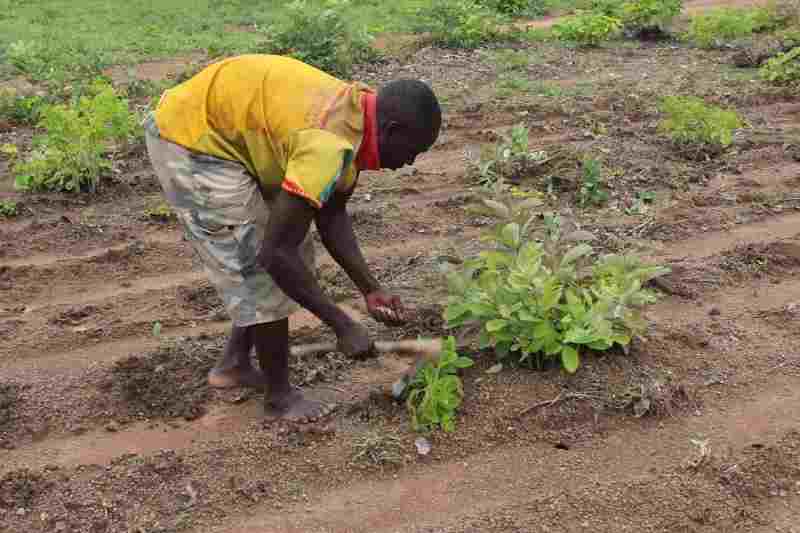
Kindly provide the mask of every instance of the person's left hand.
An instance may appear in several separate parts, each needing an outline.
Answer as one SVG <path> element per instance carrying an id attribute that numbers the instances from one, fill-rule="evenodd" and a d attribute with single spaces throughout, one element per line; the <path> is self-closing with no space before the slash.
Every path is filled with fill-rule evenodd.
<path id="1" fill-rule="evenodd" d="M 399 297 L 387 293 L 382 290 L 377 290 L 366 295 L 365 297 L 368 311 L 372 317 L 381 322 L 391 325 L 398 325 L 406 322 L 406 311 Z"/>

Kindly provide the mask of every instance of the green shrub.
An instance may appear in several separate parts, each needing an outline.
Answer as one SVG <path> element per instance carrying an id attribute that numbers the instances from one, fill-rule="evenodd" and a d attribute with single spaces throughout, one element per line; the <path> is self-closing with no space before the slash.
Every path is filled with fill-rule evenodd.
<path id="1" fill-rule="evenodd" d="M 533 3 L 531 0 L 483 0 L 482 3 L 502 13 L 512 15 L 516 15 L 530 11 Z"/>
<path id="2" fill-rule="evenodd" d="M 607 255 L 596 257 L 582 235 L 562 237 L 558 217 L 546 216 L 546 230 L 542 240 L 533 240 L 529 231 L 531 224 L 540 215 L 527 212 L 524 202 L 518 206 L 485 200 L 503 220 L 488 238 L 495 245 L 472 260 L 465 261 L 463 268 L 448 275 L 449 295 L 444 315 L 449 327 L 471 324 L 481 324 L 480 344 L 482 348 L 493 346 L 498 359 L 540 368 L 548 361 L 556 360 L 570 373 L 577 371 L 581 349 L 606 350 L 615 345 L 627 346 L 633 337 L 643 332 L 647 322 L 640 316 L 640 308 L 656 300 L 656 294 L 643 286 L 647 281 L 668 271 L 664 268 L 644 265 L 636 257 L 628 255 Z"/>
<path id="3" fill-rule="evenodd" d="M 605 15 L 609 17 L 621 19 L 622 15 L 622 8 L 623 0 L 589 0 L 588 2 L 584 3 L 585 9 L 592 12 L 592 13 Z"/>
<path id="4" fill-rule="evenodd" d="M 617 34 L 621 30 L 622 25 L 619 19 L 605 15 L 592 13 L 581 13 L 574 16 L 567 17 L 556 23 L 552 28 L 553 32 L 559 40 L 571 42 L 586 46 L 595 46 Z"/>
<path id="5" fill-rule="evenodd" d="M 18 212 L 18 205 L 16 201 L 10 200 L 0 200 L 0 216 L 9 218 L 17 216 Z"/>
<path id="6" fill-rule="evenodd" d="M 762 79 L 777 84 L 790 84 L 800 82 L 800 47 L 796 47 L 785 53 L 780 53 L 776 56 L 770 59 L 761 67 L 760 72 Z"/>
<path id="7" fill-rule="evenodd" d="M 39 119 L 41 110 L 46 103 L 44 98 L 37 96 L 19 96 L 14 89 L 0 89 L 0 119 L 20 124 L 31 125 L 35 124 Z"/>
<path id="8" fill-rule="evenodd" d="M 438 0 L 418 12 L 420 23 L 418 29 L 424 32 L 430 32 L 433 42 L 441 46 L 456 48 L 476 48 L 489 42 L 497 40 L 500 36 L 500 20 L 495 11 L 475 0 Z"/>
<path id="9" fill-rule="evenodd" d="M 726 42 L 749 36 L 755 32 L 762 31 L 775 27 L 775 19 L 771 11 L 764 8 L 747 9 L 735 8 L 719 8 L 691 17 L 688 37 L 701 47 L 706 48 L 716 47 Z"/>
<path id="10" fill-rule="evenodd" d="M 683 0 L 631 0 L 621 4 L 620 13 L 620 17 L 626 30 L 638 32 L 655 29 L 663 31 L 673 18 L 681 13 L 683 6 Z"/>
<path id="11" fill-rule="evenodd" d="M 669 96 L 664 98 L 660 105 L 660 110 L 666 117 L 659 123 L 659 130 L 669 135 L 673 142 L 684 147 L 693 147 L 701 151 L 716 153 L 732 144 L 734 130 L 745 126 L 736 112 L 705 104 L 702 99 L 695 97 Z"/>
<path id="12" fill-rule="evenodd" d="M 459 356 L 456 351 L 454 338 L 450 336 L 444 343 L 442 351 L 435 363 L 428 362 L 418 371 L 415 377 L 409 384 L 406 404 L 412 419 L 412 426 L 415 431 L 428 431 L 439 427 L 448 432 L 453 431 L 455 424 L 455 414 L 463 398 L 463 390 L 462 383 L 457 374 L 458 370 L 472 366 L 473 362 L 471 358 Z"/>
<path id="13" fill-rule="evenodd" d="M 373 38 L 366 29 L 356 27 L 347 12 L 349 8 L 349 0 L 329 0 L 320 7 L 304 0 L 295 0 L 286 7 L 290 17 L 287 21 L 269 26 L 265 31 L 273 52 L 288 55 L 334 75 L 345 76 L 349 74 L 353 64 L 375 60 L 378 54 L 371 46 Z"/>
<path id="14" fill-rule="evenodd" d="M 28 159 L 15 165 L 16 187 L 23 190 L 50 191 L 67 191 L 94 190 L 100 173 L 111 165 L 104 157 L 111 141 L 127 141 L 138 128 L 136 117 L 129 110 L 127 100 L 120 98 L 108 83 L 98 80 L 89 89 L 89 95 L 80 96 L 73 104 L 48 105 L 42 110 L 39 125 L 45 132 L 34 138 L 35 150 Z"/>

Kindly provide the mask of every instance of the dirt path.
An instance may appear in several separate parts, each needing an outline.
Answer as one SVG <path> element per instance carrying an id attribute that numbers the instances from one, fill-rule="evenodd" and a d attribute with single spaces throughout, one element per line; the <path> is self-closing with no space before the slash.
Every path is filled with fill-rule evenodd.
<path id="1" fill-rule="evenodd" d="M 671 475 L 693 477 L 681 467 L 699 452 L 690 440 L 701 434 L 713 448 L 732 446 L 736 455 L 751 445 L 772 446 L 790 432 L 800 430 L 800 379 L 781 376 L 764 388 L 757 397 L 733 402 L 721 402 L 703 414 L 642 431 L 639 427 L 624 428 L 609 437 L 555 454 L 551 445 L 508 447 L 475 455 L 468 460 L 434 465 L 401 479 L 361 483 L 324 494 L 317 505 L 305 505 L 276 514 L 268 513 L 206 530 L 210 532 L 247 533 L 263 532 L 288 533 L 337 531 L 358 532 L 437 531 L 472 531 L 458 527 L 483 517 L 496 516 L 503 508 L 526 507 L 530 525 L 541 515 L 542 527 L 554 513 L 553 508 L 561 501 L 585 502 L 630 492 L 636 486 L 655 486 Z M 561 531 L 610 530 L 609 517 L 587 505 L 578 507 L 582 511 L 578 516 L 570 510 L 560 514 Z M 618 530 L 649 531 L 648 522 L 653 519 L 638 509 L 623 510 L 625 500 L 615 503 L 621 514 L 615 517 Z M 685 499 L 683 513 L 703 503 Z"/>

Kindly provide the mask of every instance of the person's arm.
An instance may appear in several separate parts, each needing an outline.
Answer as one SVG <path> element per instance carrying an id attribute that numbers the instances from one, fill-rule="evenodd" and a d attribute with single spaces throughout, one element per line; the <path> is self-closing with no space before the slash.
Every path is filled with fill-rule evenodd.
<path id="1" fill-rule="evenodd" d="M 349 355 L 359 355 L 369 351 L 370 345 L 366 330 L 359 326 L 326 296 L 319 286 L 313 274 L 309 271 L 301 257 L 299 250 L 317 210 L 302 198 L 282 190 L 272 204 L 261 249 L 258 258 L 259 263 L 270 275 L 283 292 L 302 306 L 310 311 L 334 330 L 340 342 L 340 350 Z"/>
<path id="2" fill-rule="evenodd" d="M 352 220 L 346 208 L 347 202 L 352 194 L 352 190 L 345 193 L 334 193 L 329 202 L 316 213 L 315 221 L 321 240 L 332 257 L 344 270 L 366 299 L 368 310 L 376 319 L 389 323 L 398 323 L 403 321 L 405 312 L 399 298 L 386 293 L 371 273 L 358 244 L 352 225 Z"/>

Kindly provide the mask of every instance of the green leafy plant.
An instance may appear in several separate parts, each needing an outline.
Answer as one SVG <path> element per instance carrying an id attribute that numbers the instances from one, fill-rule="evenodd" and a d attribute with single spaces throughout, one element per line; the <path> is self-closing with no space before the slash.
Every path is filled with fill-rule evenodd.
<path id="1" fill-rule="evenodd" d="M 18 202 L 11 200 L 0 200 L 0 216 L 10 218 L 18 215 Z"/>
<path id="2" fill-rule="evenodd" d="M 176 220 L 176 216 L 169 205 L 169 204 L 164 201 L 160 201 L 156 206 L 145 208 L 144 213 L 145 217 L 151 219 L 161 222 L 166 222 Z"/>
<path id="3" fill-rule="evenodd" d="M 502 13 L 513 15 L 517 15 L 529 11 L 532 7 L 533 2 L 530 0 L 484 0 L 483 3 Z"/>
<path id="4" fill-rule="evenodd" d="M 136 116 L 129 111 L 127 100 L 119 97 L 108 82 L 98 80 L 88 90 L 88 94 L 80 97 L 72 104 L 49 105 L 42 110 L 39 125 L 45 132 L 34 138 L 35 149 L 30 157 L 14 166 L 16 177 L 16 187 L 23 190 L 52 191 L 67 191 L 94 190 L 101 172 L 110 168 L 110 162 L 104 157 L 113 141 L 122 142 L 128 140 L 139 128 Z"/>
<path id="5" fill-rule="evenodd" d="M 785 53 L 780 53 L 776 56 L 766 61 L 759 71 L 761 78 L 775 84 L 781 84 L 786 85 L 796 83 L 800 81 L 800 45 Z"/>
<path id="6" fill-rule="evenodd" d="M 700 152 L 716 154 L 733 143 L 733 131 L 744 126 L 743 122 L 736 112 L 732 110 L 727 110 L 707 104 L 701 99 L 696 97 L 668 96 L 661 101 L 660 111 L 665 115 L 659 125 L 659 131 L 665 133 L 678 145 L 683 148 L 694 148 Z"/>
<path id="7" fill-rule="evenodd" d="M 529 166 L 541 160 L 546 156 L 543 152 L 529 152 L 529 129 L 520 123 L 512 128 L 509 135 L 505 136 L 489 150 L 484 152 L 480 161 L 472 168 L 479 184 L 486 189 L 491 189 L 504 179 L 515 178 L 524 173 Z"/>
<path id="8" fill-rule="evenodd" d="M 626 215 L 641 215 L 647 212 L 649 204 L 652 204 L 656 198 L 656 193 L 652 191 L 640 191 L 637 195 L 629 207 L 626 207 L 624 211 Z"/>
<path id="9" fill-rule="evenodd" d="M 555 24 L 552 29 L 555 36 L 560 40 L 570 42 L 589 47 L 596 46 L 618 33 L 623 28 L 620 19 L 601 14 L 586 12 L 579 12 L 579 14 L 565 18 Z"/>
<path id="10" fill-rule="evenodd" d="M 41 110 L 46 103 L 45 99 L 39 96 L 19 96 L 14 89 L 4 89 L 0 88 L 0 119 L 7 120 L 14 123 L 30 125 L 35 124 L 39 119 Z"/>
<path id="11" fill-rule="evenodd" d="M 411 417 L 412 425 L 415 431 L 428 431 L 440 427 L 447 432 L 453 431 L 455 426 L 455 414 L 462 401 L 463 395 L 462 383 L 457 374 L 459 369 L 470 367 L 474 364 L 472 358 L 459 356 L 456 350 L 454 337 L 450 336 L 444 341 L 442 351 L 436 362 L 428 362 L 418 371 L 414 379 L 409 384 L 406 403 Z"/>
<path id="12" fill-rule="evenodd" d="M 769 29 L 775 26 L 774 18 L 771 13 L 763 8 L 746 9 L 740 8 L 719 8 L 692 17 L 687 36 L 699 46 L 703 48 L 710 48 L 717 47 L 729 41 L 749 36 L 753 33 Z"/>
<path id="13" fill-rule="evenodd" d="M 626 30 L 639 33 L 654 30 L 663 31 L 677 15 L 681 13 L 683 6 L 683 0 L 632 0 L 620 4 L 620 17 Z"/>
<path id="14" fill-rule="evenodd" d="M 54 88 L 62 86 L 69 81 L 97 75 L 103 67 L 109 64 L 109 51 L 89 48 L 77 39 L 66 41 L 57 41 L 54 36 L 44 34 L 31 39 L 15 41 L 9 44 L 5 51 L 6 61 L 32 78 L 46 82 Z"/>
<path id="15" fill-rule="evenodd" d="M 303 0 L 295 0 L 286 7 L 290 17 L 287 21 L 267 27 L 265 31 L 274 52 L 289 55 L 334 75 L 344 76 L 349 74 L 354 63 L 374 61 L 377 57 L 377 53 L 372 47 L 373 36 L 363 27 L 356 26 L 351 20 L 347 10 L 351 9 L 349 0 L 328 0 L 321 5 Z"/>
<path id="16" fill-rule="evenodd" d="M 0 146 L 0 154 L 4 157 L 10 160 L 15 160 L 18 156 L 19 152 L 16 144 L 6 143 Z"/>
<path id="17" fill-rule="evenodd" d="M 529 200 L 516 205 L 488 199 L 485 204 L 494 210 L 501 221 L 487 236 L 493 247 L 464 262 L 463 268 L 448 273 L 449 296 L 444 316 L 449 327 L 478 324 L 481 328 L 480 345 L 484 348 L 493 346 L 498 359 L 540 368 L 548 361 L 558 361 L 567 372 L 574 373 L 579 366 L 580 352 L 586 349 L 602 351 L 616 345 L 627 346 L 633 337 L 642 333 L 647 324 L 640 314 L 641 307 L 656 301 L 656 293 L 643 287 L 646 282 L 667 272 L 666 268 L 645 265 L 636 256 L 611 254 L 596 257 L 592 247 L 586 241 L 592 236 L 581 230 L 562 237 L 560 218 L 545 214 L 544 234 L 539 240 L 532 238 L 531 226 L 541 213 L 531 213 Z"/>
<path id="18" fill-rule="evenodd" d="M 622 15 L 622 8 L 623 0 L 588 0 L 579 4 L 580 7 L 593 13 L 600 14 L 615 18 L 621 19 Z"/>
<path id="19" fill-rule="evenodd" d="M 418 11 L 419 25 L 418 30 L 430 33 L 433 42 L 441 46 L 456 48 L 475 48 L 500 38 L 500 19 L 495 11 L 476 0 L 439 0 Z"/>
<path id="20" fill-rule="evenodd" d="M 603 189 L 602 168 L 600 162 L 592 158 L 586 158 L 582 163 L 582 178 L 578 194 L 578 204 L 582 207 L 589 205 L 603 205 L 608 199 L 608 193 Z"/>

